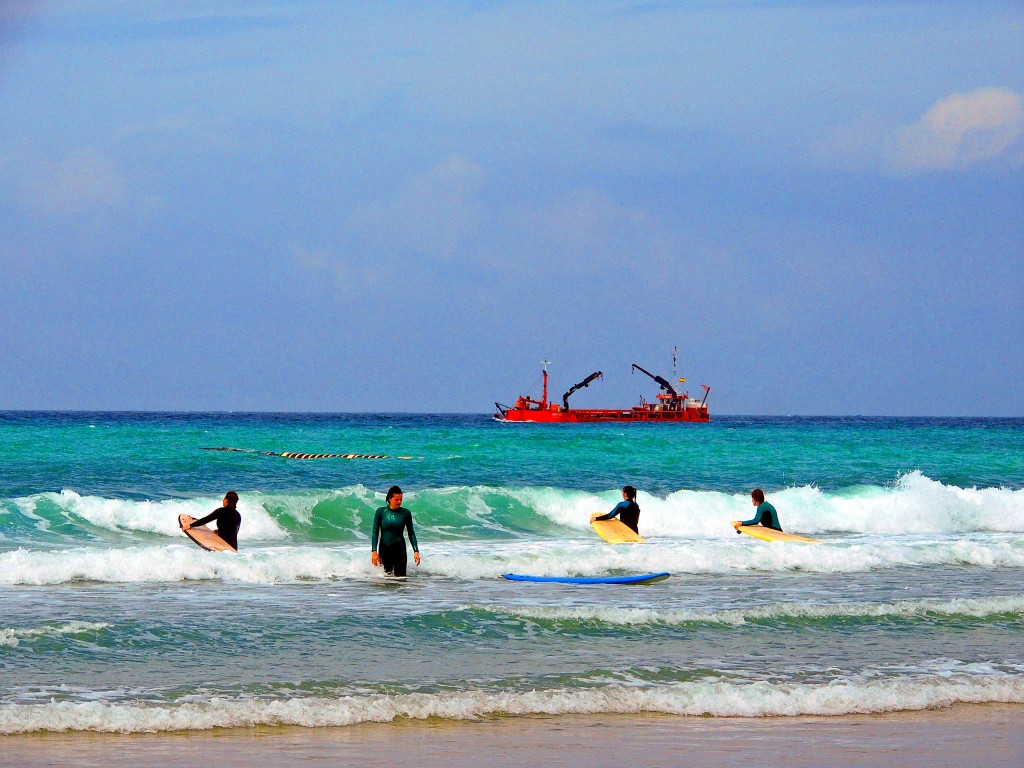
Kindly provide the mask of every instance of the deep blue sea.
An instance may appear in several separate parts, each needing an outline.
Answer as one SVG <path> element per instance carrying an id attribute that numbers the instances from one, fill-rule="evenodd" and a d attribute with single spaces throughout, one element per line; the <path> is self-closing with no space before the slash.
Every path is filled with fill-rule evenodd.
<path id="1" fill-rule="evenodd" d="M 833 715 L 942 707 L 958 702 L 1024 702 L 1024 419 L 758 418 L 715 416 L 709 424 L 503 424 L 483 415 L 0 413 L 0 734 L 40 731 L 154 731 L 268 724 L 327 726 L 410 717 L 474 718 L 500 714 L 649 712 L 722 716 Z M 424 560 L 405 580 L 389 579 L 370 565 L 371 517 L 392 484 L 402 486 Z M 180 534 L 176 517 L 211 512 L 228 489 L 240 493 L 239 554 L 204 552 Z M 641 545 L 608 545 L 592 533 L 589 516 L 613 508 L 625 483 L 639 488 Z M 820 544 L 768 543 L 734 533 L 729 521 L 753 516 L 749 492 L 763 487 L 786 529 L 822 540 Z M 509 582 L 501 574 L 620 575 L 668 570 L 671 579 L 646 586 L 582 586 Z M 285 452 L 382 454 L 391 458 L 295 460 L 267 454 Z"/>

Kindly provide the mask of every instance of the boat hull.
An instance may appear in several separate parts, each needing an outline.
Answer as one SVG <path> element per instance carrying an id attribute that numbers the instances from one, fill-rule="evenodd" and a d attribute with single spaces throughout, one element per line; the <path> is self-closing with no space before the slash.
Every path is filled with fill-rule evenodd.
<path id="1" fill-rule="evenodd" d="M 624 422 L 691 423 L 704 423 L 709 421 L 709 414 L 706 407 L 674 410 L 647 408 L 615 409 L 577 409 L 565 410 L 508 408 L 499 420 L 513 422 L 556 423 Z"/>

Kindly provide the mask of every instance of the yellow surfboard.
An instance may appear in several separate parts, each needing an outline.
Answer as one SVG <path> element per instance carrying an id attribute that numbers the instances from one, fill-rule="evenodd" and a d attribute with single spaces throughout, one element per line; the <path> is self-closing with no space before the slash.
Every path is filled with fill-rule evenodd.
<path id="1" fill-rule="evenodd" d="M 818 544 L 822 541 L 815 539 L 775 530 L 761 525 L 753 525 L 751 526 L 742 526 L 736 527 L 737 532 L 746 534 L 758 539 L 771 542 L 774 541 L 786 541 Z"/>
<path id="2" fill-rule="evenodd" d="M 644 539 L 618 519 L 602 520 L 594 520 L 602 513 L 594 513 L 591 517 L 591 524 L 597 534 L 608 543 L 645 543 Z"/>

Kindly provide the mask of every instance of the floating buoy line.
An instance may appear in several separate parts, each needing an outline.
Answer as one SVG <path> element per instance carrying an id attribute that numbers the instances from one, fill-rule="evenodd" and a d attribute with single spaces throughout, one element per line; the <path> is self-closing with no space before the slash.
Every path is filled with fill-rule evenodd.
<path id="1" fill-rule="evenodd" d="M 311 459 L 331 459 L 335 458 L 346 459 L 392 459 L 409 460 L 423 457 L 403 456 L 393 456 L 377 454 L 342 453 L 317 453 L 277 452 L 228 447 L 202 447 L 200 450 L 226 452 L 237 452 L 304 460 Z"/>

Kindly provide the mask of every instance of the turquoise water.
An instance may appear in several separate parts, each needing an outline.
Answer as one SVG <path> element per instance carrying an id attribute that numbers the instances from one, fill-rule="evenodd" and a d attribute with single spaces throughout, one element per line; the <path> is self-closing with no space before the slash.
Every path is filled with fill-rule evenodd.
<path id="1" fill-rule="evenodd" d="M 0 414 L 0 734 L 53 729 L 143 731 L 273 723 L 320 726 L 409 717 L 467 718 L 497 713 L 630 712 L 767 716 L 917 709 L 963 701 L 1024 701 L 1024 420 L 716 418 L 708 425 L 508 425 L 484 416 L 28 413 Z M 391 484 L 401 484 L 415 519 L 424 561 L 406 580 L 387 580 L 369 564 L 369 522 Z M 205 553 L 179 534 L 177 515 L 208 513 L 229 488 L 241 493 L 240 554 Z M 588 527 L 589 514 L 612 508 L 626 482 L 640 488 L 642 545 L 606 545 Z M 749 489 L 763 487 L 787 529 L 822 539 L 819 545 L 770 544 L 735 534 L 728 521 L 753 515 Z M 502 573 L 591 576 L 670 571 L 672 579 L 647 586 L 576 586 L 506 582 Z M 270 452 L 376 453 L 409 458 L 298 461 L 255 453 L 202 450 L 227 447 Z M 191 661 L 217 671 L 203 680 L 182 659 L 183 648 Z"/>

